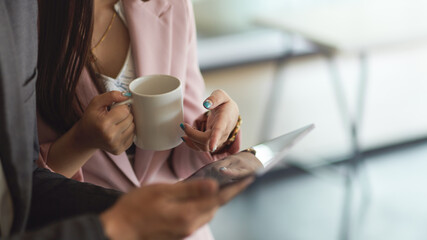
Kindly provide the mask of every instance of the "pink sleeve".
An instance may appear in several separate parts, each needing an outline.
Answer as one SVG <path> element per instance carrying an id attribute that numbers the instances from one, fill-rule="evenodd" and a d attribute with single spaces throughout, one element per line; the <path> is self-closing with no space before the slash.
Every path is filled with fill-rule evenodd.
<path id="1" fill-rule="evenodd" d="M 56 132 L 43 121 L 39 115 L 38 113 L 37 115 L 38 133 L 39 143 L 40 147 L 39 148 L 40 151 L 38 160 L 36 162 L 39 167 L 48 169 L 53 172 L 54 172 L 49 166 L 47 161 L 50 148 L 53 143 L 59 136 Z M 73 179 L 79 181 L 84 181 L 83 176 L 81 168 L 72 178 Z"/>
<path id="2" fill-rule="evenodd" d="M 48 169 L 49 170 L 52 172 L 54 172 L 47 164 L 47 156 L 50 149 L 50 147 L 52 143 L 46 143 L 44 144 L 40 144 L 40 148 L 39 157 L 36 163 L 39 167 Z"/>
<path id="3" fill-rule="evenodd" d="M 191 124 L 206 111 L 202 106 L 203 100 L 203 95 L 205 91 L 205 84 L 199 68 L 197 54 L 197 42 L 194 15 L 192 5 L 190 0 L 187 0 L 189 28 L 189 42 L 187 67 L 184 94 L 184 121 Z M 191 149 L 184 144 L 181 145 L 174 149 L 173 153 L 172 164 L 176 173 L 180 179 L 185 178 L 192 174 L 193 172 L 207 164 L 225 157 L 238 151 L 240 147 L 240 131 L 234 143 L 218 153 L 213 155 L 206 152 L 198 152 Z"/>

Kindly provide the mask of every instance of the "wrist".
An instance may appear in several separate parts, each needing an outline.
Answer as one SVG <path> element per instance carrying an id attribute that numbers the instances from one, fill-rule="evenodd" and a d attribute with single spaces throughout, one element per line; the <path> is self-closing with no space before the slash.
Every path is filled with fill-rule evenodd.
<path id="1" fill-rule="evenodd" d="M 76 149 L 82 151 L 94 151 L 98 149 L 98 148 L 94 143 L 96 142 L 91 139 L 91 137 L 87 135 L 87 132 L 83 126 L 83 124 L 81 120 L 79 120 L 70 130 L 74 140 L 73 144 Z"/>
<path id="2" fill-rule="evenodd" d="M 50 168 L 52 170 L 69 178 L 75 175 L 84 164 L 94 153 L 97 149 L 87 145 L 86 142 L 82 140 L 78 133 L 78 128 L 75 124 L 72 128 L 59 138 L 55 141 L 54 141 L 50 147 L 47 158 L 46 163 Z"/>
<path id="3" fill-rule="evenodd" d="M 252 148 L 248 148 L 240 152 L 245 152 L 253 154 L 255 157 L 256 155 L 256 150 L 255 149 L 251 147 Z"/>

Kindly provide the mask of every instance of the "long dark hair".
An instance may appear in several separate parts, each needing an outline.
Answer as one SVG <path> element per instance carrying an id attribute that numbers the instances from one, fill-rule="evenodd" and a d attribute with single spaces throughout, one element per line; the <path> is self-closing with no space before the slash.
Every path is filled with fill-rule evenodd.
<path id="1" fill-rule="evenodd" d="M 79 119 L 84 111 L 76 95 L 76 87 L 79 79 L 84 67 L 87 66 L 92 77 L 94 76 L 94 72 L 87 60 L 91 44 L 93 25 L 93 0 L 38 0 L 39 8 L 39 35 L 38 58 L 38 77 L 36 85 L 37 97 L 37 105 L 38 111 L 42 118 L 59 133 L 63 133 L 69 130 Z"/>

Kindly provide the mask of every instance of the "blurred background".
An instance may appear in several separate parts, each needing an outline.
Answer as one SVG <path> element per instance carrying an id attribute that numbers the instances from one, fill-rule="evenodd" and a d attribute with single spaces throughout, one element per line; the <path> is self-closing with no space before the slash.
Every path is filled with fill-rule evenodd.
<path id="1" fill-rule="evenodd" d="M 193 0 L 198 34 L 199 63 L 207 86 L 206 97 L 215 89 L 222 88 L 238 103 L 243 121 L 242 130 L 242 149 L 310 123 L 316 123 L 316 129 L 295 148 L 287 159 L 287 170 L 281 172 L 282 177 L 266 179 L 257 183 L 225 207 L 221 209 L 211 224 L 216 239 L 427 239 L 427 1 L 421 0 Z"/>

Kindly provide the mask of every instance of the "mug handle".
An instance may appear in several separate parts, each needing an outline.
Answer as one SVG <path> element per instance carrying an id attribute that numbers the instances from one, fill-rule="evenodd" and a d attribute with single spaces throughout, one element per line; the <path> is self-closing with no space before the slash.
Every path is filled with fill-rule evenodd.
<path id="1" fill-rule="evenodd" d="M 130 98 L 130 99 L 120 102 L 112 104 L 111 107 L 112 110 L 115 106 L 116 107 L 122 105 L 132 104 L 133 103 L 133 99 Z"/>

